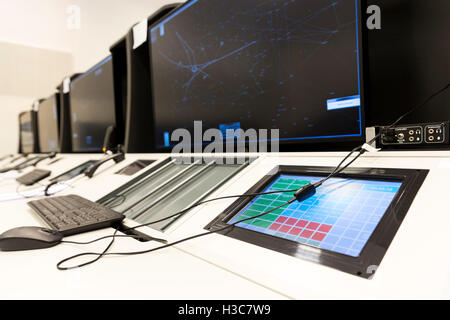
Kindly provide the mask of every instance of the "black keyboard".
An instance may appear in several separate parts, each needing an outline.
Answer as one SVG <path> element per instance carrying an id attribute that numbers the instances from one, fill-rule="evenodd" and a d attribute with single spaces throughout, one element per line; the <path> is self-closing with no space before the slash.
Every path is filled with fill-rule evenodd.
<path id="1" fill-rule="evenodd" d="M 35 170 L 20 177 L 16 179 L 16 181 L 23 185 L 30 186 L 50 176 L 51 175 L 51 171 L 38 169 L 35 169 Z"/>
<path id="2" fill-rule="evenodd" d="M 90 231 L 114 226 L 123 220 L 124 216 L 102 205 L 88 200 L 76 195 L 63 196 L 47 198 L 28 202 L 28 204 L 45 222 L 49 226 L 53 229 L 58 231 L 66 236 L 82 233 Z"/>

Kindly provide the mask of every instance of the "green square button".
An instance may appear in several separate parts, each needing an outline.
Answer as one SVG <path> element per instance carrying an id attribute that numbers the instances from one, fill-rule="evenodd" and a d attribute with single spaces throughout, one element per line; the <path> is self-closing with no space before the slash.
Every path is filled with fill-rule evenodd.
<path id="1" fill-rule="evenodd" d="M 254 204 L 250 206 L 248 210 L 252 210 L 260 213 L 264 212 L 266 210 L 266 206 L 255 204 Z"/>
<path id="2" fill-rule="evenodd" d="M 272 222 L 276 220 L 279 216 L 280 215 L 272 214 L 267 214 L 262 216 L 261 215 L 260 219 L 269 220 L 267 221 L 272 221 Z"/>
<path id="3" fill-rule="evenodd" d="M 280 208 L 272 212 L 273 214 L 277 215 L 281 215 L 284 211 L 286 209 Z"/>
<path id="4" fill-rule="evenodd" d="M 270 200 L 262 199 L 261 198 L 259 199 L 254 203 L 257 204 L 258 204 L 266 206 L 271 204 L 272 200 L 268 199 Z"/>
<path id="5" fill-rule="evenodd" d="M 241 216 L 252 217 L 256 216 L 262 213 L 263 212 L 260 212 L 248 209 L 249 210 L 244 211 L 241 215 Z"/>
<path id="6" fill-rule="evenodd" d="M 257 226 L 263 228 L 267 228 L 273 223 L 271 222 L 265 221 L 258 219 L 252 223 L 252 225 Z"/>
<path id="7" fill-rule="evenodd" d="M 303 180 L 301 181 L 297 181 L 294 183 L 295 187 L 301 187 L 306 185 L 312 182 L 308 181 L 305 181 Z"/>
<path id="8" fill-rule="evenodd" d="M 279 206 L 284 204 L 285 202 L 286 201 L 282 201 L 276 200 L 277 201 L 273 201 L 272 206 L 278 207 Z"/>
<path id="9" fill-rule="evenodd" d="M 261 196 L 260 200 L 261 199 L 268 200 L 272 200 L 277 198 L 278 195 L 276 194 L 269 194 Z"/>
<path id="10" fill-rule="evenodd" d="M 276 183 L 276 184 L 272 186 L 272 189 L 283 190 L 287 190 L 289 188 L 289 184 Z"/>
<path id="11" fill-rule="evenodd" d="M 277 183 L 290 184 L 294 182 L 295 180 L 296 179 L 292 179 L 282 178 L 278 180 Z"/>
<path id="12" fill-rule="evenodd" d="M 286 202 L 292 199 L 292 196 L 284 194 L 280 196 L 277 200 L 281 201 Z"/>

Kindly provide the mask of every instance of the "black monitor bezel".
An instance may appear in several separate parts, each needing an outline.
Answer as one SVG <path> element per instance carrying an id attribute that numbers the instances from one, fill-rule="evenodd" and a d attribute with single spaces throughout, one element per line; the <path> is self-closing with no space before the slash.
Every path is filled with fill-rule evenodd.
<path id="1" fill-rule="evenodd" d="M 341 178 L 364 179 L 390 181 L 399 181 L 403 183 L 396 195 L 358 257 L 353 257 L 289 240 L 234 226 L 226 230 L 217 232 L 229 237 L 282 253 L 324 265 L 367 279 L 372 277 L 376 269 L 380 264 L 394 237 L 427 175 L 430 170 L 415 169 L 369 168 L 349 168 L 336 176 Z M 329 167 L 278 166 L 245 193 L 248 194 L 261 192 L 271 184 L 280 174 L 326 177 L 334 168 Z M 242 197 L 236 201 L 204 228 L 212 231 L 228 226 L 228 222 L 254 198 L 248 197 Z"/>
<path id="2" fill-rule="evenodd" d="M 117 127 L 118 118 L 117 114 L 116 91 L 115 85 L 114 66 L 114 60 L 111 54 L 101 60 L 93 66 L 86 71 L 80 74 L 76 74 L 76 76 L 71 79 L 70 86 L 69 97 L 68 101 L 70 110 L 69 121 L 70 119 L 70 136 L 71 152 L 80 154 L 85 153 L 103 153 L 101 146 L 98 150 L 79 149 L 75 149 L 74 145 L 73 130 L 72 107 L 73 109 L 72 92 L 72 88 L 73 84 L 83 79 L 85 75 L 92 72 L 109 61 L 111 59 L 112 68 L 112 72 L 113 80 L 112 78 L 113 98 L 114 103 L 113 107 L 114 121 L 115 121 L 114 126 Z"/>
<path id="3" fill-rule="evenodd" d="M 60 101 L 60 97 L 59 93 L 55 93 L 40 101 L 39 104 L 38 109 L 36 113 L 37 133 L 37 140 L 39 148 L 39 152 L 42 153 L 60 152 L 61 150 L 61 143 L 60 139 L 61 133 L 61 114 Z M 41 128 L 39 121 L 39 116 L 41 104 L 49 100 L 50 99 L 54 99 L 56 104 L 57 112 L 57 146 L 56 150 L 50 151 L 45 151 L 41 150 L 43 149 L 41 143 L 41 136 L 40 132 Z"/>
<path id="4" fill-rule="evenodd" d="M 29 111 L 25 111 L 20 113 L 18 117 L 19 119 L 19 153 L 22 154 L 28 154 L 37 152 L 37 137 L 36 120 L 37 116 L 35 111 L 31 110 Z M 32 130 L 33 138 L 33 144 L 31 147 L 31 151 L 29 152 L 24 151 L 23 145 L 22 130 L 21 128 L 22 124 L 22 117 L 27 114 L 29 114 L 31 119 Z"/>
<path id="5" fill-rule="evenodd" d="M 359 56 L 359 81 L 361 105 L 360 108 L 361 120 L 361 131 L 360 136 L 323 138 L 318 138 L 291 140 L 279 140 L 280 148 L 281 152 L 290 152 L 297 148 L 305 151 L 309 150 L 320 151 L 326 150 L 351 149 L 361 142 L 365 142 L 366 114 L 365 108 L 367 104 L 366 99 L 366 94 L 365 67 L 367 63 L 367 55 L 366 51 L 367 45 L 367 35 L 365 31 L 364 24 L 365 13 L 362 9 L 366 4 L 366 0 L 355 0 L 356 8 L 358 15 L 357 24 L 358 22 L 358 37 L 357 41 Z M 154 76 L 152 58 L 152 45 L 150 37 L 151 29 L 156 25 L 182 10 L 196 0 L 188 0 L 167 15 L 154 22 L 147 30 L 149 56 L 150 68 L 150 84 L 152 104 L 152 118 L 154 141 L 154 148 L 159 152 L 170 152 L 173 147 L 162 147 L 157 145 L 156 129 L 157 125 L 155 113 Z"/>
<path id="6" fill-rule="evenodd" d="M 70 99 L 70 90 L 67 92 L 65 92 L 64 87 L 64 83 L 60 83 L 56 88 L 59 94 L 60 112 L 60 153 L 72 153 L 72 136 L 71 124 Z M 75 73 L 63 80 L 69 79 L 71 82 L 81 74 Z"/>

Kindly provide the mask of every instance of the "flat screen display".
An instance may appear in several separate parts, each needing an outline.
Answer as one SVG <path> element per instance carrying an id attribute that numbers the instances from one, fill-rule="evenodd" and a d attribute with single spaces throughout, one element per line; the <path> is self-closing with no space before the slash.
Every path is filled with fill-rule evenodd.
<path id="1" fill-rule="evenodd" d="M 39 108 L 37 113 L 38 121 L 38 126 L 39 148 L 42 153 L 57 152 L 59 151 L 59 113 L 57 99 L 55 94 L 39 104 Z"/>
<path id="2" fill-rule="evenodd" d="M 34 151 L 34 129 L 32 111 L 28 112 L 23 113 L 19 116 L 20 128 L 21 151 L 21 152 L 26 154 L 35 152 Z"/>
<path id="3" fill-rule="evenodd" d="M 318 189 L 316 194 L 301 203 L 297 201 L 272 213 L 237 224 L 238 227 L 309 245 L 334 252 L 354 257 L 358 257 L 383 216 L 402 185 L 403 182 L 375 180 L 332 178 L 326 182 Z M 292 194 L 271 194 L 257 197 L 229 221 L 230 224 L 261 214 L 284 203 L 292 198 Z M 288 175 L 282 174 L 262 192 L 298 189 L 307 184 L 319 181 L 323 177 Z"/>
<path id="4" fill-rule="evenodd" d="M 116 125 L 113 74 L 112 57 L 110 56 L 92 68 L 82 75 L 74 79 L 71 83 L 70 99 L 72 134 L 72 147 L 74 152 L 100 152 L 102 148 L 106 131 L 110 125 Z"/>
<path id="5" fill-rule="evenodd" d="M 214 128 L 221 130 L 225 142 L 230 139 L 226 133 L 226 129 L 279 129 L 280 143 L 324 141 L 328 139 L 349 140 L 361 139 L 363 131 L 362 116 L 360 22 L 359 4 L 357 0 L 226 0 L 192 0 L 151 28 L 149 36 L 151 57 L 156 146 L 162 149 L 177 144 L 170 139 L 173 131 L 179 128 L 187 128 L 193 136 L 195 120 L 202 121 L 203 129 Z"/>

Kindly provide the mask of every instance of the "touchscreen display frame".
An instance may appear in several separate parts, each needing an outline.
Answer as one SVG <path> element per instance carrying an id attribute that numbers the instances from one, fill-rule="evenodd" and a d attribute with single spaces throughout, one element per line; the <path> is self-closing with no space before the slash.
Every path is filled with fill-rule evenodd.
<path id="1" fill-rule="evenodd" d="M 90 160 L 83 163 L 78 166 L 73 168 L 50 180 L 52 182 L 56 182 L 54 181 L 61 182 L 68 181 L 80 175 L 81 174 L 88 168 L 97 161 L 95 160 Z"/>
<path id="2" fill-rule="evenodd" d="M 371 278 L 380 264 L 394 237 L 427 175 L 430 170 L 414 169 L 367 168 L 349 168 L 338 174 L 338 178 L 373 180 L 379 181 L 402 182 L 401 186 L 359 255 L 355 257 L 283 238 L 236 226 L 217 232 L 223 235 L 295 257 L 311 261 L 343 271 L 366 279 Z M 263 192 L 267 188 L 281 175 L 309 176 L 326 177 L 334 168 L 328 167 L 282 166 L 278 166 L 246 192 L 247 194 Z M 248 206 L 255 199 L 250 197 L 241 197 L 204 228 L 211 231 L 219 230 L 229 225 L 230 221 Z"/>

